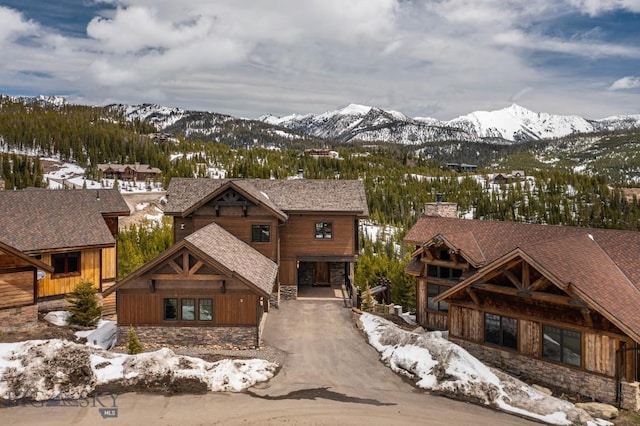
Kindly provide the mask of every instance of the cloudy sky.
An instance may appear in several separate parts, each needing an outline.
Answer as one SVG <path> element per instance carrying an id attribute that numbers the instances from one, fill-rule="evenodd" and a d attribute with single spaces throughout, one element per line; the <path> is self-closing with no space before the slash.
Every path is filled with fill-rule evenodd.
<path id="1" fill-rule="evenodd" d="M 63 95 L 73 102 L 96 104 L 149 102 L 184 108 L 208 110 L 251 118 L 264 114 L 319 113 L 356 103 L 400 111 L 408 115 L 449 119 L 477 110 L 495 110 L 517 103 L 532 110 L 597 118 L 620 114 L 640 113 L 640 0 L 179 0 L 0 0 L 0 93 L 12 95 Z"/>

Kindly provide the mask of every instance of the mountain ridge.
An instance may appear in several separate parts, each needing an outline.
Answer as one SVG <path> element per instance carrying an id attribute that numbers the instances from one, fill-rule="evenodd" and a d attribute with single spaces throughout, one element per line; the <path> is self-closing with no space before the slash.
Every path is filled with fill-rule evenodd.
<path id="1" fill-rule="evenodd" d="M 282 117 L 266 114 L 254 119 L 238 118 L 217 112 L 181 109 L 148 103 L 134 105 L 112 104 L 105 107 L 118 111 L 128 120 L 141 120 L 154 125 L 159 131 L 172 132 L 188 138 L 203 138 L 207 140 L 218 140 L 220 132 L 230 127 L 242 127 L 248 132 L 258 132 L 269 138 L 281 136 L 291 140 L 311 138 L 321 138 L 343 143 L 358 141 L 369 142 L 386 142 L 407 145 L 416 145 L 438 141 L 484 142 L 507 144 L 531 141 L 556 139 L 575 134 L 583 134 L 640 129 L 640 114 L 612 116 L 596 120 L 588 119 L 575 115 L 560 115 L 532 111 L 515 103 L 508 107 L 491 111 L 476 111 L 445 121 L 427 117 L 410 117 L 400 112 L 358 104 L 350 104 L 340 109 L 317 114 L 293 114 Z M 63 97 L 41 96 L 32 99 L 40 103 L 49 103 L 57 107 L 67 104 Z"/>

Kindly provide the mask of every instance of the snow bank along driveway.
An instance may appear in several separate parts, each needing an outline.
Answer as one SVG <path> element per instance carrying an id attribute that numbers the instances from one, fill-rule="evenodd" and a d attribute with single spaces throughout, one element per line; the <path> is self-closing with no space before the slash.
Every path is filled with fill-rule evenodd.
<path id="1" fill-rule="evenodd" d="M 369 342 L 381 355 L 381 360 L 394 371 L 414 379 L 418 387 L 458 399 L 481 403 L 508 412 L 554 425 L 613 425 L 610 422 L 592 418 L 583 410 L 568 402 L 543 394 L 520 381 L 498 370 L 486 366 L 462 348 L 443 338 L 441 332 L 416 333 L 404 331 L 389 321 L 364 312 L 359 319 L 368 336 Z"/>
<path id="2" fill-rule="evenodd" d="M 0 344 L 0 400 L 13 401 L 23 398 L 40 401 L 52 399 L 79 399 L 101 389 L 138 390 L 150 389 L 167 392 L 198 391 L 241 391 L 260 382 L 268 380 L 275 374 L 277 365 L 261 359 L 239 360 L 223 360 L 216 362 L 207 362 L 198 358 L 177 355 L 167 348 L 154 352 L 131 355 L 114 353 L 95 347 L 54 339 Z"/>

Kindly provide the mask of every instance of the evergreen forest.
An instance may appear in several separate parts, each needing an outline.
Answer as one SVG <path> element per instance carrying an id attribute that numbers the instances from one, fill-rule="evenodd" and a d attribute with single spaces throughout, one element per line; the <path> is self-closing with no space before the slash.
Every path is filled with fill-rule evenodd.
<path id="1" fill-rule="evenodd" d="M 546 224 L 635 230 L 640 232 L 640 202 L 629 190 L 640 182 L 639 133 L 575 136 L 556 141 L 504 145 L 485 143 L 440 142 L 410 147 L 391 144 L 342 144 L 332 141 L 309 140 L 294 149 L 291 143 L 278 145 L 276 140 L 270 140 L 269 148 L 251 143 L 222 143 L 185 139 L 179 135 L 169 138 L 155 138 L 156 129 L 146 122 L 127 122 L 117 110 L 73 105 L 54 107 L 0 97 L 0 170 L 7 189 L 44 186 L 40 156 L 74 162 L 86 169 L 86 178 L 99 179 L 97 163 L 147 163 L 162 170 L 165 188 L 172 177 L 285 178 L 297 175 L 300 169 L 307 179 L 363 179 L 372 223 L 395 230 L 373 238 L 361 233 L 361 253 L 355 282 L 362 290 L 367 284 L 374 286 L 378 276 L 392 279 L 394 300 L 410 309 L 413 303 L 413 280 L 402 272 L 412 248 L 402 245 L 402 238 L 421 213 L 425 202 L 435 201 L 437 193 L 445 200 L 458 203 L 461 214 L 478 219 L 515 221 Z M 165 221 L 164 225 L 145 224 L 120 232 L 119 272 L 123 276 L 171 245 L 171 226 Z M 304 147 L 334 149 L 340 158 L 315 158 L 303 152 Z M 477 173 L 459 173 L 446 167 L 447 162 L 465 162 L 477 164 Z M 261 140 L 260 135 L 251 133 L 251 127 L 244 126 L 237 137 L 252 141 Z M 506 178 L 497 183 L 491 180 L 494 173 L 503 173 Z M 514 169 L 524 171 L 522 178 L 509 177 Z"/>

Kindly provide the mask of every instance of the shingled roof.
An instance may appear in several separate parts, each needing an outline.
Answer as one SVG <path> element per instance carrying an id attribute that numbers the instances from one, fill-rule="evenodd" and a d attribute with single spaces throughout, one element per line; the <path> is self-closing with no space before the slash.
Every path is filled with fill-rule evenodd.
<path id="1" fill-rule="evenodd" d="M 300 212 L 337 212 L 352 213 L 364 218 L 369 215 L 363 181 L 354 180 L 324 180 L 302 179 L 287 180 L 243 179 L 228 180 L 173 178 L 168 189 L 168 202 L 164 213 L 171 215 L 183 215 L 230 181 L 246 192 L 258 198 L 267 205 L 287 213 Z"/>
<path id="2" fill-rule="evenodd" d="M 231 234 L 215 223 L 211 223 L 186 237 L 156 257 L 104 292 L 104 297 L 108 295 L 155 268 L 159 265 L 184 248 L 200 257 L 206 263 L 210 264 L 229 276 L 235 277 L 254 289 L 263 296 L 269 297 L 274 286 L 278 268 L 276 264 L 253 248 Z"/>
<path id="3" fill-rule="evenodd" d="M 542 225 L 423 216 L 405 237 L 405 242 L 420 245 L 427 244 L 439 237 L 460 250 L 460 254 L 480 269 L 473 275 L 440 295 L 438 299 L 446 299 L 470 286 L 479 275 L 496 267 L 509 257 L 518 256 L 535 265 L 546 275 L 581 298 L 592 308 L 597 310 L 636 340 L 640 342 L 640 232 Z"/>
<path id="4" fill-rule="evenodd" d="M 112 189 L 88 190 L 48 190 L 32 189 L 20 191 L 0 191 L 0 239 L 21 251 L 30 253 L 41 251 L 92 246 L 106 246 L 113 245 L 115 241 L 103 217 L 129 215 L 129 208 L 119 192 Z"/>

